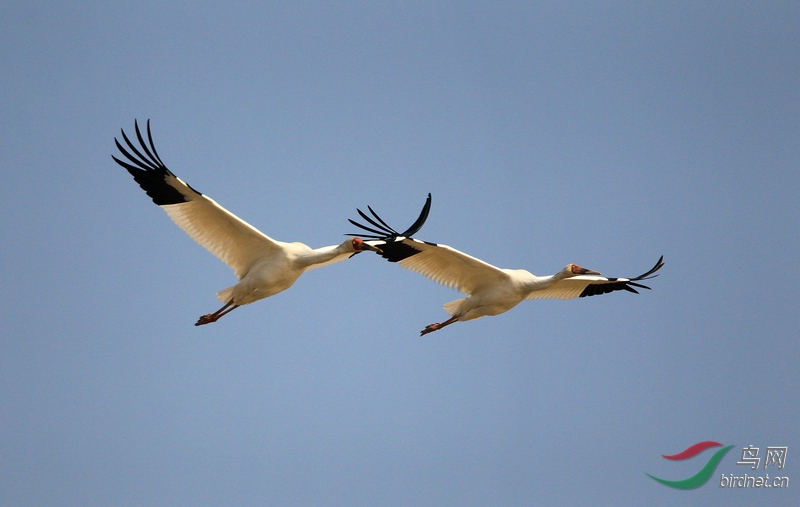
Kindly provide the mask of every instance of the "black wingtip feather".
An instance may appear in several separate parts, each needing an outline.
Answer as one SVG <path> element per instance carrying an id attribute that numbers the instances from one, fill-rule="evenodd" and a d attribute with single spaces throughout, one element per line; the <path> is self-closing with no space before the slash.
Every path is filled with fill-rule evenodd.
<path id="1" fill-rule="evenodd" d="M 426 202 L 417 220 L 405 231 L 398 236 L 412 237 L 419 231 L 427 220 L 430 211 L 432 199 L 430 192 L 427 197 Z"/>
<path id="2" fill-rule="evenodd" d="M 408 258 L 421 252 L 421 250 L 416 249 L 411 245 L 401 241 L 397 241 L 389 240 L 380 247 L 382 251 L 381 256 L 391 262 L 398 262 Z"/>
<path id="3" fill-rule="evenodd" d="M 161 160 L 159 155 L 158 154 L 154 144 L 152 138 L 150 126 L 150 121 L 148 118 L 147 123 L 147 133 L 150 146 L 153 152 L 155 158 L 159 163 L 160 165 L 164 166 L 163 162 Z"/>
<path id="4" fill-rule="evenodd" d="M 130 160 L 143 166 L 143 168 L 149 168 L 155 170 L 159 170 L 159 165 L 143 155 L 139 152 L 134 144 L 130 140 L 122 129 L 121 130 L 122 136 L 128 147 L 136 156 L 136 157 L 131 156 L 128 152 L 121 148 L 117 142 L 117 145 L 126 156 Z M 138 126 L 136 129 L 138 135 Z"/>
<path id="5" fill-rule="evenodd" d="M 638 276 L 625 281 L 617 281 L 617 279 L 609 279 L 609 282 L 603 283 L 596 283 L 588 285 L 578 297 L 587 297 L 596 295 L 600 295 L 620 290 L 625 290 L 636 294 L 640 294 L 634 287 L 650 290 L 652 289 L 645 285 L 635 282 L 654 278 L 658 276 L 656 273 L 664 264 L 662 255 L 652 269 Z"/>
<path id="6" fill-rule="evenodd" d="M 187 201 L 186 197 L 177 189 L 167 183 L 166 178 L 174 175 L 163 163 L 157 153 L 152 138 L 149 121 L 147 121 L 147 137 L 149 144 L 145 142 L 138 125 L 138 121 L 135 120 L 135 132 L 141 151 L 134 145 L 121 128 L 122 137 L 130 151 L 126 150 L 115 137 L 115 143 L 119 151 L 129 162 L 123 161 L 112 155 L 112 159 L 129 172 L 134 179 L 153 201 L 157 205 L 179 204 Z M 196 190 L 191 189 L 199 194 Z"/>
<path id="7" fill-rule="evenodd" d="M 432 198 L 430 192 L 427 197 L 426 202 L 418 218 L 406 231 L 399 233 L 391 227 L 368 205 L 368 209 L 372 215 L 372 218 L 359 209 L 357 211 L 361 217 L 377 229 L 363 225 L 353 220 L 347 219 L 350 223 L 364 230 L 379 235 L 377 236 L 367 236 L 374 239 L 383 240 L 394 239 L 398 237 L 411 237 L 422 228 L 428 217 L 430 210 Z M 346 234 L 349 236 L 359 236 L 359 234 Z"/>
<path id="8" fill-rule="evenodd" d="M 395 235 L 400 235 L 396 231 L 383 221 L 372 208 L 368 205 L 367 207 L 370 212 L 381 225 L 379 228 Z M 365 215 L 358 210 L 361 215 L 369 220 Z M 373 222 L 370 222 L 377 226 L 379 225 Z"/>
<path id="9" fill-rule="evenodd" d="M 375 228 L 367 226 L 350 219 L 347 220 L 353 225 L 372 234 L 368 235 L 360 234 L 347 234 L 347 236 L 357 236 L 367 239 L 382 241 L 381 248 L 381 256 L 391 262 L 397 262 L 421 252 L 404 240 L 414 240 L 410 237 L 417 233 L 425 223 L 429 215 L 432 199 L 430 192 L 417 219 L 405 232 L 399 233 L 385 222 L 370 206 L 367 207 L 372 217 L 357 209 L 360 216 Z"/>
<path id="10" fill-rule="evenodd" d="M 372 209 L 368 205 L 368 209 L 372 212 L 372 214 L 378 219 L 379 223 L 372 219 L 362 211 L 358 208 L 357 211 L 362 218 L 363 218 L 369 223 L 385 233 L 392 235 L 397 235 L 397 232 L 387 225 L 384 224 L 382 220 L 378 217 Z M 372 232 L 377 232 L 376 230 Z"/>
<path id="11" fill-rule="evenodd" d="M 156 159 L 150 151 L 142 136 L 140 129 L 139 129 L 137 120 L 135 120 L 135 130 L 137 138 L 143 150 L 147 155 L 150 160 L 158 167 L 163 165 L 160 160 Z M 150 134 L 149 119 L 147 120 L 148 136 L 149 140 L 152 146 L 152 138 Z"/>
<path id="12" fill-rule="evenodd" d="M 375 233 L 376 235 L 349 234 L 346 235 L 351 236 L 362 237 L 367 237 L 375 239 L 385 239 L 386 235 L 381 231 L 370 228 L 358 223 L 351 219 L 347 219 L 350 223 L 366 231 Z"/>

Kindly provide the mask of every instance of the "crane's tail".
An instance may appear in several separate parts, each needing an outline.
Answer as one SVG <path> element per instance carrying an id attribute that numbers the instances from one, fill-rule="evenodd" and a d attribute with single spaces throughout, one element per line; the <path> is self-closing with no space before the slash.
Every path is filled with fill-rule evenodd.
<path id="1" fill-rule="evenodd" d="M 466 298 L 462 298 L 454 301 L 449 302 L 443 305 L 446 312 L 450 315 L 454 317 L 458 314 L 462 303 L 464 302 Z"/>
<path id="2" fill-rule="evenodd" d="M 228 302 L 232 301 L 233 297 L 234 289 L 236 286 L 232 286 L 217 292 L 217 296 L 218 300 L 224 303 L 228 303 Z"/>

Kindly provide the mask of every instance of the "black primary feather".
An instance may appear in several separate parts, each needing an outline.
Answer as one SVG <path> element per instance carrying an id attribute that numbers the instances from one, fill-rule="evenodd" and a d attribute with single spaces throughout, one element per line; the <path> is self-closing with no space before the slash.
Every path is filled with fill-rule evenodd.
<path id="1" fill-rule="evenodd" d="M 427 220 L 430 211 L 431 203 L 431 194 L 429 193 L 425 204 L 417 220 L 407 230 L 400 234 L 400 236 L 411 237 L 419 231 Z M 370 207 L 370 211 L 374 212 Z M 378 218 L 376 214 L 376 218 Z"/>
<path id="2" fill-rule="evenodd" d="M 402 241 L 390 241 L 380 246 L 382 252 L 381 256 L 390 262 L 398 262 L 421 252 L 413 246 L 401 240 Z M 410 241 L 418 241 L 413 239 Z"/>
<path id="3" fill-rule="evenodd" d="M 401 237 L 410 237 L 421 229 L 426 221 L 429 214 L 432 200 L 430 192 L 425 204 L 418 218 L 406 231 L 399 233 L 387 224 L 379 216 L 369 205 L 368 209 L 374 218 L 371 218 L 358 208 L 357 211 L 360 216 L 377 229 L 363 225 L 351 219 L 347 220 L 352 224 L 368 232 L 374 233 L 374 235 L 350 234 L 346 234 L 349 236 L 356 236 L 364 238 L 379 240 L 392 240 Z"/>
<path id="4" fill-rule="evenodd" d="M 384 223 L 375 213 L 368 205 L 368 208 L 378 220 L 378 222 L 372 219 L 359 209 L 357 211 L 361 217 L 366 220 L 372 225 L 376 227 L 380 230 L 392 235 L 400 235 L 396 231 Z"/>
<path id="5" fill-rule="evenodd" d="M 397 262 L 421 252 L 403 240 L 417 241 L 410 237 L 420 230 L 426 221 L 429 214 L 432 200 L 430 192 L 418 218 L 406 231 L 399 233 L 389 225 L 368 205 L 368 209 L 372 215 L 372 218 L 357 208 L 359 215 L 375 228 L 369 227 L 350 219 L 350 223 L 368 232 L 375 233 L 370 235 L 356 234 L 348 234 L 348 236 L 357 236 L 367 239 L 383 241 L 384 243 L 380 245 L 382 252 L 381 256 L 391 262 Z"/>
<path id="6" fill-rule="evenodd" d="M 115 143 L 120 152 L 129 162 L 123 161 L 112 155 L 113 159 L 130 173 L 134 179 L 153 201 L 157 205 L 179 204 L 187 201 L 186 197 L 176 188 L 167 182 L 167 177 L 174 175 L 162 162 L 153 143 L 149 120 L 147 122 L 147 138 L 149 142 L 149 148 L 142 135 L 135 119 L 135 131 L 141 153 L 131 141 L 122 129 L 121 131 L 123 139 L 127 145 L 127 151 L 115 137 Z M 197 191 L 187 184 L 190 189 L 200 195 Z"/>
<path id="7" fill-rule="evenodd" d="M 400 235 L 381 219 L 372 208 L 368 204 L 367 208 L 378 221 L 383 226 L 379 228 L 398 235 Z M 369 220 L 374 225 L 378 226 L 378 224 Z M 362 214 L 363 218 L 368 218 L 363 213 Z"/>
<path id="8" fill-rule="evenodd" d="M 591 284 L 586 287 L 579 297 L 584 297 L 600 295 L 620 290 L 625 290 L 636 294 L 640 293 L 633 287 L 650 290 L 650 287 L 634 282 L 651 279 L 659 276 L 655 274 L 664 264 L 662 255 L 653 268 L 643 274 L 629 280 L 623 281 L 616 281 L 619 279 L 611 279 L 606 283 L 601 283 Z"/>

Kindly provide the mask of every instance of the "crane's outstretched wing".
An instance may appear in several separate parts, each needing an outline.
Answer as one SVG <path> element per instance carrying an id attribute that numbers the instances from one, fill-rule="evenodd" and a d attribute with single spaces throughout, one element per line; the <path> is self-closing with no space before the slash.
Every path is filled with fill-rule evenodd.
<path id="1" fill-rule="evenodd" d="M 483 261 L 448 246 L 423 241 L 409 237 L 420 229 L 427 218 L 430 209 L 431 197 L 429 193 L 425 206 L 416 222 L 407 230 L 402 233 L 397 232 L 382 220 L 372 208 L 368 207 L 372 217 L 357 209 L 361 217 L 371 224 L 374 228 L 349 220 L 353 225 L 375 234 L 361 236 L 373 239 L 368 242 L 382 249 L 382 257 L 403 267 L 427 277 L 436 282 L 459 291 L 469 296 L 485 284 L 498 283 L 508 277 L 504 271 Z"/>
<path id="2" fill-rule="evenodd" d="M 623 290 L 638 294 L 637 288 L 650 290 L 650 287 L 636 282 L 654 278 L 659 275 L 655 274 L 664 264 L 662 255 L 652 269 L 634 278 L 609 278 L 597 275 L 581 275 L 560 280 L 548 288 L 530 293 L 526 299 L 570 299 L 604 294 L 616 291 Z"/>
<path id="3" fill-rule="evenodd" d="M 418 273 L 436 282 L 448 287 L 456 289 L 469 297 L 485 285 L 493 285 L 502 283 L 508 276 L 504 271 L 479 259 L 466 254 L 446 245 L 437 244 L 423 241 L 412 238 L 397 238 L 379 246 L 383 251 L 382 256 L 391 262 L 396 262 L 402 267 Z"/>
<path id="4" fill-rule="evenodd" d="M 162 162 L 153 143 L 148 119 L 147 126 L 148 143 L 146 144 L 135 120 L 135 130 L 139 145 L 139 149 L 131 142 L 122 130 L 122 137 L 130 151 L 126 150 L 115 137 L 115 144 L 128 162 L 111 157 L 129 172 L 154 203 L 162 207 L 172 220 L 194 240 L 233 269 L 236 276 L 241 280 L 256 259 L 282 248 L 281 243 L 272 239 L 225 209 L 210 198 L 203 195 L 175 176 Z"/>

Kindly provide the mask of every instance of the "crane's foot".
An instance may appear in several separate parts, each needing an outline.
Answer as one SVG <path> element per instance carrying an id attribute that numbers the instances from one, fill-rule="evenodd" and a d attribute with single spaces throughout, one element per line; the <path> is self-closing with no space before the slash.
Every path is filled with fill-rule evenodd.
<path id="1" fill-rule="evenodd" d="M 239 306 L 233 304 L 233 299 L 227 303 L 221 308 L 215 312 L 211 314 L 202 315 L 195 324 L 195 326 L 205 325 L 209 323 L 216 322 L 220 318 L 225 315 Z"/>
<path id="2" fill-rule="evenodd" d="M 197 321 L 194 326 L 198 326 L 207 324 L 215 322 L 218 320 L 218 317 L 213 314 L 205 314 L 207 315 L 202 315 Z"/>
<path id="3" fill-rule="evenodd" d="M 457 321 L 459 317 L 455 316 L 442 323 L 434 323 L 427 326 L 421 331 L 420 336 L 423 336 L 427 334 L 440 329 Z"/>
<path id="4" fill-rule="evenodd" d="M 443 326 L 439 323 L 435 323 L 429 325 L 424 329 L 420 332 L 420 336 L 423 336 L 430 333 L 440 329 Z"/>

